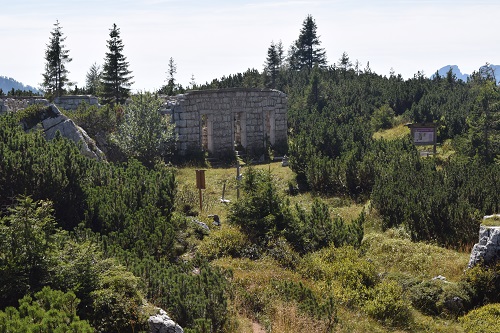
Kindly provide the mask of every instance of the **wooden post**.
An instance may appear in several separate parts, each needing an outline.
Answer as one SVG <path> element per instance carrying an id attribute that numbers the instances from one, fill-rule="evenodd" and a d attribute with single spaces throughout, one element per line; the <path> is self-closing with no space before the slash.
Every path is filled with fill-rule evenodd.
<path id="1" fill-rule="evenodd" d="M 238 160 L 237 162 L 236 174 L 237 188 L 237 199 L 239 199 L 240 195 L 240 190 L 239 186 L 241 177 L 240 172 L 240 165 Z"/>
<path id="2" fill-rule="evenodd" d="M 205 179 L 205 170 L 196 170 L 196 185 L 199 190 L 199 197 L 200 213 L 201 215 L 202 209 L 202 189 L 204 189 L 206 188 Z"/>

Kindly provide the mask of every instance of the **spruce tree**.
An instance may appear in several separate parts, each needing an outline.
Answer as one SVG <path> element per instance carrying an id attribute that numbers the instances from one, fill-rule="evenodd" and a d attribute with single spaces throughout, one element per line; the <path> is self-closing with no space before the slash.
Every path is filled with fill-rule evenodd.
<path id="1" fill-rule="evenodd" d="M 265 64 L 266 84 L 267 88 L 275 88 L 279 72 L 281 66 L 282 48 L 280 50 L 281 42 L 278 45 L 271 41 L 271 45 L 268 49 L 268 53 Z"/>
<path id="2" fill-rule="evenodd" d="M 65 65 L 73 60 L 69 56 L 69 51 L 65 49 L 64 41 L 67 37 L 63 37 L 62 29 L 58 21 L 54 24 L 54 29 L 51 33 L 51 37 L 45 53 L 45 58 L 46 62 L 45 67 L 45 73 L 43 74 L 43 81 L 42 85 L 48 94 L 57 97 L 63 95 L 65 85 L 68 81 L 67 75 L 69 72 Z"/>
<path id="3" fill-rule="evenodd" d="M 101 87 L 101 83 L 102 71 L 100 66 L 96 63 L 93 63 L 86 75 L 86 92 L 89 94 L 93 95 L 97 95 L 100 93 Z"/>
<path id="4" fill-rule="evenodd" d="M 107 42 L 109 52 L 106 53 L 105 62 L 103 68 L 102 83 L 104 102 L 113 104 L 120 103 L 124 103 L 129 95 L 130 89 L 129 87 L 134 83 L 131 81 L 134 77 L 129 74 L 133 73 L 128 69 L 129 64 L 122 52 L 124 47 L 123 43 L 120 37 L 120 29 L 113 23 L 113 27 L 110 31 L 110 38 Z"/>
<path id="5" fill-rule="evenodd" d="M 321 67 L 326 65 L 326 55 L 324 49 L 319 48 L 320 42 L 316 32 L 317 28 L 316 24 L 311 15 L 308 15 L 304 21 L 298 40 L 292 46 L 289 53 L 289 65 L 291 69 L 298 70 L 305 68 L 311 70 L 316 65 Z"/>

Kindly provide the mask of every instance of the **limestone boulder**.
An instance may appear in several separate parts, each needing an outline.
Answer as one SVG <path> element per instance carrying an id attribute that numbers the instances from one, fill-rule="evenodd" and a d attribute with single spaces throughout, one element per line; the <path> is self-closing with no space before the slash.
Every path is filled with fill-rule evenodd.
<path id="1" fill-rule="evenodd" d="M 163 309 L 159 309 L 159 314 L 152 316 L 150 316 L 148 320 L 149 328 L 149 333 L 184 333 L 183 328 L 173 321 L 167 314 Z"/>
<path id="2" fill-rule="evenodd" d="M 486 265 L 492 264 L 500 259 L 500 227 L 493 227 L 481 225 L 479 233 L 479 242 L 475 244 L 472 250 L 468 266 L 469 268 L 473 267 L 477 264 L 482 262 Z"/>

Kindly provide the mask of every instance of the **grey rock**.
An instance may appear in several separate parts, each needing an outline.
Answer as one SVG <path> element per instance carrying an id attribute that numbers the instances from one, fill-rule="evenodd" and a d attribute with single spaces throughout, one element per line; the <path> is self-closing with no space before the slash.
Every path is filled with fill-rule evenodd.
<path id="1" fill-rule="evenodd" d="M 149 327 L 149 333 L 184 333 L 183 328 L 173 321 L 167 314 L 164 310 L 160 309 L 158 314 L 153 316 L 149 317 L 148 321 Z"/>
<path id="2" fill-rule="evenodd" d="M 472 250 L 468 266 L 469 268 L 473 267 L 479 263 L 482 262 L 487 265 L 492 264 L 499 260 L 500 256 L 500 227 L 493 227 L 485 226 L 481 225 L 479 233 L 479 242 L 475 244 Z"/>

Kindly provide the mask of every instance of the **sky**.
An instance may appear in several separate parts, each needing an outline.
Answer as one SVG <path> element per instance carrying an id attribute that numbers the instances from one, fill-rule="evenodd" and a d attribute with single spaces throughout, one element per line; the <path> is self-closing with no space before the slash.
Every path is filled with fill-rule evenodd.
<path id="1" fill-rule="evenodd" d="M 166 84 L 169 58 L 173 58 L 177 68 L 176 81 L 186 87 L 193 80 L 200 84 L 252 68 L 262 71 L 269 46 L 281 40 L 286 52 L 299 36 L 305 18 L 310 14 L 315 21 L 321 45 L 325 50 L 329 66 L 335 64 L 345 51 L 353 63 L 358 61 L 362 70 L 368 65 L 376 74 L 389 75 L 391 70 L 407 79 L 420 72 L 429 77 L 440 68 L 449 65 L 458 65 L 462 72 L 469 74 L 486 63 L 500 65 L 500 1 L 492 0 L 247 0 L 0 0 L 0 75 L 10 77 L 24 84 L 39 87 L 45 67 L 45 53 L 54 25 L 58 20 L 66 39 L 65 44 L 72 61 L 67 66 L 69 71 L 68 78 L 79 87 L 85 86 L 85 77 L 93 63 L 103 65 L 110 30 L 115 23 L 120 30 L 125 56 L 134 77 L 133 91 L 154 91 Z"/>

